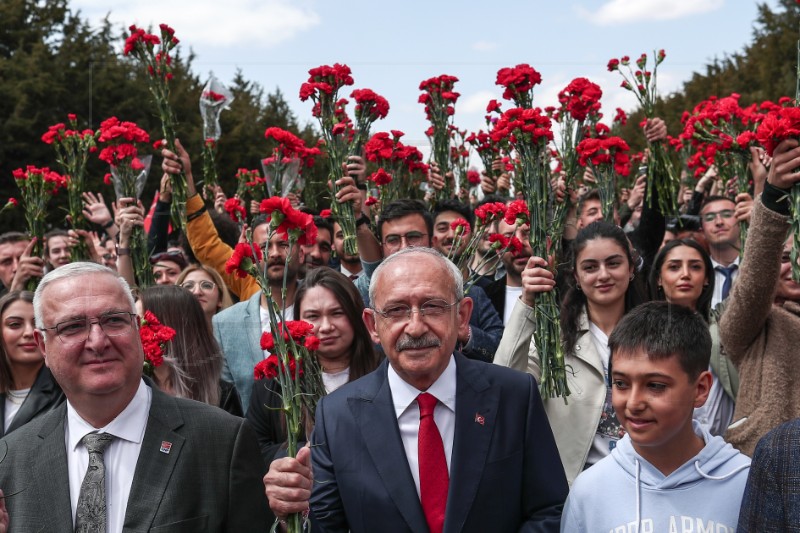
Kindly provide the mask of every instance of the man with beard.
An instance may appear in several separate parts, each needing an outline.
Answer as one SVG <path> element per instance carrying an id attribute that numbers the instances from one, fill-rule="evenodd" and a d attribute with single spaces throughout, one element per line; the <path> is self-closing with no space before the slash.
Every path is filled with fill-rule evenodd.
<path id="1" fill-rule="evenodd" d="M 26 249 L 30 240 L 27 236 L 19 232 L 12 231 L 0 235 L 0 284 L 0 296 L 10 291 L 15 274 L 20 263 L 20 259 Z"/>
<path id="2" fill-rule="evenodd" d="M 305 258 L 302 270 L 303 277 L 305 277 L 305 272 L 310 269 L 322 266 L 329 266 L 331 257 L 333 229 L 331 225 L 325 218 L 318 216 L 314 216 L 314 222 L 318 230 L 316 242 L 312 245 L 302 245 Z"/>
<path id="3" fill-rule="evenodd" d="M 340 272 L 354 281 L 362 271 L 361 259 L 359 255 L 349 255 L 344 252 L 344 237 L 342 228 L 338 222 L 333 222 L 333 246 L 340 263 Z"/>
<path id="4" fill-rule="evenodd" d="M 203 199 L 197 193 L 192 174 L 189 156 L 177 140 L 176 145 L 180 156 L 164 148 L 162 168 L 167 173 L 176 174 L 183 170 L 186 177 L 187 197 L 187 236 L 194 254 L 201 263 L 211 266 L 218 271 L 231 289 L 243 300 L 216 315 L 212 319 L 213 332 L 225 356 L 222 379 L 235 384 L 245 411 L 248 405 L 253 383 L 253 367 L 267 356 L 260 346 L 262 332 L 269 331 L 270 327 L 266 298 L 253 277 L 239 278 L 225 271 L 225 264 L 232 254 L 231 248 L 221 241 L 207 212 Z M 269 224 L 265 215 L 259 215 L 251 222 L 253 243 L 262 249 L 267 268 L 266 272 L 273 299 L 289 320 L 293 315 L 293 305 L 298 282 L 298 271 L 304 260 L 304 253 L 300 246 L 295 244 L 290 250 L 289 242 L 276 233 L 269 239 Z M 286 271 L 286 299 L 281 297 L 285 269 Z M 287 256 L 291 260 L 286 264 Z"/>
<path id="5" fill-rule="evenodd" d="M 257 291 L 248 300 L 240 302 L 217 314 L 212 319 L 212 323 L 214 335 L 225 356 L 222 378 L 235 384 L 246 411 L 253 385 L 253 367 L 268 355 L 260 346 L 261 333 L 271 330 L 266 298 L 261 291 Z M 285 320 L 292 320 L 294 300 L 298 285 L 298 270 L 304 259 L 304 253 L 301 247 L 296 244 L 290 248 L 289 243 L 285 238 L 276 232 L 268 242 L 269 223 L 263 214 L 253 220 L 253 242 L 261 248 L 267 265 L 267 277 L 273 300 L 282 309 Z M 285 271 L 286 282 L 286 301 L 281 299 Z M 290 260 L 286 263 L 287 255 Z"/>
<path id="6" fill-rule="evenodd" d="M 530 226 L 526 224 L 518 226 L 507 224 L 502 218 L 498 223 L 498 232 L 510 239 L 515 236 L 521 243 L 521 249 L 518 253 L 510 250 L 503 254 L 501 259 L 506 271 L 506 275 L 491 283 L 486 287 L 485 291 L 505 326 L 508 324 L 511 313 L 517 300 L 522 294 L 522 274 L 532 254 L 532 250 L 529 242 L 530 234 Z"/>

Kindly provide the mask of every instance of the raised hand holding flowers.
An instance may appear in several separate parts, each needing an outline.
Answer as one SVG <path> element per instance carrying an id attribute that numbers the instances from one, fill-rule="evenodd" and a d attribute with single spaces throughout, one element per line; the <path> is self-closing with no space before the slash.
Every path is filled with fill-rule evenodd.
<path id="1" fill-rule="evenodd" d="M 614 223 L 614 217 L 616 206 L 618 176 L 627 177 L 630 173 L 629 145 L 620 137 L 607 137 L 605 138 L 586 138 L 579 143 L 576 149 L 579 165 L 590 168 L 596 180 L 600 196 L 601 207 L 604 219 L 609 222 Z"/>
<path id="2" fill-rule="evenodd" d="M 608 64 L 609 72 L 618 71 L 623 78 L 621 86 L 634 94 L 639 102 L 647 119 L 655 119 L 655 105 L 658 98 L 657 89 L 657 73 L 658 67 L 665 59 L 665 50 L 660 50 L 653 58 L 654 63 L 652 71 L 647 70 L 647 54 L 643 54 L 634 62 L 638 70 L 634 71 L 628 56 L 610 60 Z M 665 143 L 661 140 L 652 142 L 648 138 L 648 146 L 650 150 L 650 156 L 647 160 L 648 174 L 650 184 L 648 188 L 646 201 L 651 205 L 653 192 L 657 193 L 659 210 L 666 216 L 672 215 L 676 210 L 675 202 L 679 183 L 676 177 Z"/>
<path id="3" fill-rule="evenodd" d="M 42 137 L 42 141 L 53 146 L 57 156 L 57 161 L 66 179 L 68 199 L 68 214 L 70 223 L 73 229 L 85 229 L 86 224 L 83 214 L 83 205 L 81 195 L 84 191 L 86 168 L 90 153 L 96 151 L 96 133 L 89 128 L 78 132 L 77 116 L 69 113 L 68 117 L 69 127 L 62 123 L 51 126 Z M 81 239 L 70 251 L 70 256 L 72 261 L 86 260 L 89 256 L 85 243 Z"/>
<path id="4" fill-rule="evenodd" d="M 424 92 L 419 96 L 418 102 L 424 104 L 426 116 L 431 125 L 426 132 L 431 144 L 431 160 L 437 164 L 441 175 L 446 176 L 451 169 L 451 156 L 450 145 L 452 120 L 455 110 L 455 104 L 460 94 L 454 91 L 454 84 L 459 81 L 457 77 L 445 74 L 425 80 L 420 83 L 419 89 Z M 436 193 L 436 202 L 452 197 L 453 192 L 448 182 L 445 182 L 445 186 Z"/>
<path id="5" fill-rule="evenodd" d="M 66 178 L 46 167 L 40 168 L 28 165 L 25 170 L 16 168 L 12 173 L 16 183 L 20 190 L 23 203 L 26 223 L 30 237 L 35 238 L 30 256 L 41 257 L 43 252 L 43 236 L 45 232 L 45 221 L 49 199 L 60 189 L 66 187 L 67 182 Z M 27 290 L 34 291 L 39 282 L 38 278 L 30 278 L 25 286 Z"/>
<path id="6" fill-rule="evenodd" d="M 142 192 L 152 157 L 139 158 L 137 145 L 149 143 L 149 135 L 134 123 L 120 121 L 114 116 L 101 123 L 98 140 L 103 147 L 99 154 L 99 158 L 111 166 L 111 174 L 106 176 L 113 184 L 118 202 L 124 198 L 138 200 Z M 141 289 L 155 284 L 148 256 L 146 237 L 143 227 L 133 227 L 130 239 L 130 255 L 137 284 Z"/>
<path id="7" fill-rule="evenodd" d="M 314 104 L 312 113 L 320 122 L 324 143 L 321 147 L 328 157 L 329 171 L 328 175 L 334 197 L 338 196 L 340 181 L 344 174 L 344 169 L 350 149 L 352 126 L 344 111 L 345 99 L 339 100 L 338 92 L 342 87 L 352 85 L 353 81 L 350 68 L 346 65 L 336 63 L 332 66 L 325 65 L 309 70 L 309 80 L 300 87 L 300 99 L 304 101 L 311 99 Z M 358 251 L 356 234 L 355 215 L 351 204 L 332 201 L 331 206 L 335 219 L 341 226 L 344 237 L 344 250 L 347 255 L 357 255 Z"/>
<path id="8" fill-rule="evenodd" d="M 159 24 L 160 36 L 149 34 L 134 25 L 129 26 L 130 36 L 125 40 L 124 55 L 133 55 L 147 70 L 149 88 L 157 107 L 162 126 L 162 131 L 166 149 L 177 153 L 175 145 L 177 122 L 169 102 L 170 94 L 169 82 L 173 78 L 172 69 L 172 58 L 170 54 L 180 41 L 174 35 L 174 30 L 166 24 Z M 173 177 L 173 195 L 171 207 L 172 221 L 174 226 L 181 229 L 185 229 L 186 178 L 181 171 L 178 177 Z M 158 52 L 154 49 L 159 46 Z"/>

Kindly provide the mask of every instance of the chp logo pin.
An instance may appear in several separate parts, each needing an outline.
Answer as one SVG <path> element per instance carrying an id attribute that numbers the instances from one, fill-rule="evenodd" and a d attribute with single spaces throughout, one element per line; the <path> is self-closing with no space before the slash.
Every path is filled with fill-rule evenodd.
<path id="1" fill-rule="evenodd" d="M 165 454 L 169 454 L 171 450 L 172 444 L 171 442 L 166 441 L 162 441 L 160 448 L 160 452 L 164 453 Z"/>

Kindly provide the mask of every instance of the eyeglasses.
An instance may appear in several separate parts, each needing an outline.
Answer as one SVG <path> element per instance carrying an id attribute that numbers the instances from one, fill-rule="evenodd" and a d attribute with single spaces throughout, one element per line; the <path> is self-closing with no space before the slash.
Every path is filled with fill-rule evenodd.
<path id="1" fill-rule="evenodd" d="M 59 323 L 54 326 L 45 328 L 40 328 L 44 331 L 51 330 L 55 330 L 57 335 L 65 345 L 77 344 L 87 340 L 93 324 L 98 324 L 107 337 L 113 337 L 120 336 L 129 332 L 133 325 L 133 319 L 138 315 L 128 312 L 112 312 L 93 319 L 87 318 L 72 319 Z"/>
<path id="2" fill-rule="evenodd" d="M 198 282 L 192 281 L 186 281 L 181 284 L 181 287 L 189 291 L 193 291 L 197 286 L 204 292 L 210 292 L 216 287 L 215 283 L 207 280 L 203 280 Z"/>
<path id="3" fill-rule="evenodd" d="M 407 320 L 411 318 L 412 313 L 417 312 L 423 317 L 432 318 L 436 318 L 442 316 L 446 313 L 459 302 L 448 303 L 446 300 L 440 299 L 427 300 L 415 310 L 410 306 L 403 304 L 393 304 L 381 310 L 374 308 L 372 309 L 385 319 L 396 321 Z"/>
<path id="4" fill-rule="evenodd" d="M 403 240 L 405 240 L 407 246 L 422 246 L 425 235 L 424 233 L 417 231 L 412 231 L 403 235 L 391 234 L 386 236 L 383 241 L 385 245 L 394 248 L 401 246 Z"/>
<path id="5" fill-rule="evenodd" d="M 709 212 L 702 215 L 702 219 L 706 222 L 712 222 L 719 216 L 724 219 L 731 219 L 734 215 L 734 210 L 723 210 L 716 212 Z"/>

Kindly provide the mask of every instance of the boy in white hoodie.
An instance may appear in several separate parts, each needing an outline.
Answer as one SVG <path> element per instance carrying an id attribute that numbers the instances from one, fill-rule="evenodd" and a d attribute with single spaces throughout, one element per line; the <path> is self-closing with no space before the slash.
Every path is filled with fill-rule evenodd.
<path id="1" fill-rule="evenodd" d="M 687 308 L 662 302 L 650 302 L 634 309 L 622 319 L 609 337 L 610 357 L 609 373 L 612 389 L 612 404 L 626 433 L 610 455 L 579 475 L 573 485 L 565 506 L 561 527 L 561 532 L 658 533 L 734 532 L 751 461 L 719 437 L 711 435 L 692 420 L 693 410 L 706 402 L 713 379 L 708 370 L 711 342 L 708 326 L 698 314 Z"/>

